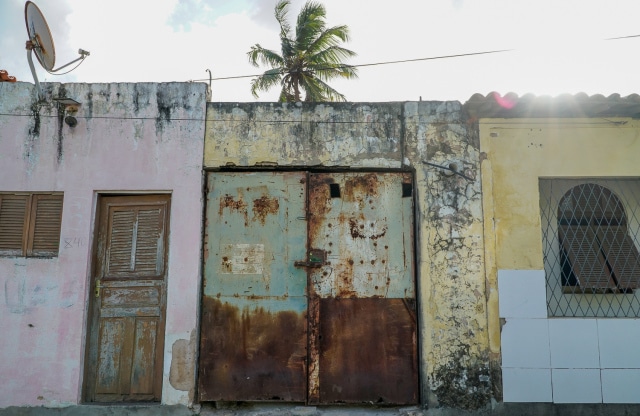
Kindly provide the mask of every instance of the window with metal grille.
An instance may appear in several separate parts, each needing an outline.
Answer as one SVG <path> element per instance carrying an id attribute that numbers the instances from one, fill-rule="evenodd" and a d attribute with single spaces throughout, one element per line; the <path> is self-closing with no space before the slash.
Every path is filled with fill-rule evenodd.
<path id="1" fill-rule="evenodd" d="M 640 225 L 636 215 L 640 204 L 640 181 L 635 179 L 540 179 L 540 186 L 544 257 L 547 280 L 547 303 L 549 316 L 634 317 L 640 316 L 640 299 L 635 289 L 640 288 L 640 254 L 638 250 L 638 233 Z"/>
<path id="2" fill-rule="evenodd" d="M 0 255 L 35 257 L 44 257 L 57 256 L 59 247 L 63 197 L 62 193 L 0 193 Z"/>

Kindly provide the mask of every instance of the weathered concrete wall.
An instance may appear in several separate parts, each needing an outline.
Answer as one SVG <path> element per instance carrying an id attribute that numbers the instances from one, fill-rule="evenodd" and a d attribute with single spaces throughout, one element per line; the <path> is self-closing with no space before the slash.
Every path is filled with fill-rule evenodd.
<path id="1" fill-rule="evenodd" d="M 64 112 L 49 98 L 44 105 L 37 104 L 35 86 L 27 83 L 0 83 L 0 191 L 22 191 L 65 192 L 59 256 L 51 258 L 0 257 L 0 327 L 3 331 L 0 346 L 0 365 L 1 383 L 0 406 L 62 406 L 80 401 L 91 251 L 97 194 L 119 192 L 127 193 L 166 192 L 172 194 L 169 245 L 167 307 L 163 394 L 163 403 L 189 403 L 194 384 L 194 370 L 182 369 L 178 380 L 169 380 L 173 359 L 185 366 L 192 366 L 196 346 L 192 339 L 197 327 L 202 203 L 202 160 L 206 95 L 206 85 L 193 83 L 141 84 L 43 84 L 47 97 L 71 97 L 81 103 L 75 116 L 78 122 L 74 128 L 64 124 Z"/>
<path id="2" fill-rule="evenodd" d="M 479 171 L 480 156 L 477 127 L 466 123 L 467 118 L 458 102 L 411 102 L 407 103 L 271 104 L 208 103 L 204 163 L 206 168 L 244 167 L 300 168 L 403 169 L 415 172 L 417 198 L 416 217 L 420 332 L 422 401 L 433 406 L 476 408 L 486 405 L 494 394 L 496 371 L 492 371 L 489 351 L 483 254 L 481 194 Z M 425 163 L 456 167 L 460 175 Z"/>

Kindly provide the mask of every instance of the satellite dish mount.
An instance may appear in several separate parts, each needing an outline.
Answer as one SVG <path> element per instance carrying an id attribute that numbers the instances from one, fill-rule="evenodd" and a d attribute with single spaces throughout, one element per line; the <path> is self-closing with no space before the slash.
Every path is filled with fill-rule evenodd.
<path id="1" fill-rule="evenodd" d="M 37 88 L 39 100 L 45 100 L 37 77 L 32 58 L 32 53 L 35 53 L 37 59 L 43 68 L 49 73 L 53 75 L 63 75 L 55 73 L 77 62 L 79 63 L 68 72 L 78 67 L 90 53 L 79 48 L 80 57 L 54 70 L 55 60 L 55 49 L 53 39 L 47 23 L 40 9 L 31 1 L 25 2 L 25 20 L 29 38 L 26 43 L 27 54 L 29 65 Z"/>

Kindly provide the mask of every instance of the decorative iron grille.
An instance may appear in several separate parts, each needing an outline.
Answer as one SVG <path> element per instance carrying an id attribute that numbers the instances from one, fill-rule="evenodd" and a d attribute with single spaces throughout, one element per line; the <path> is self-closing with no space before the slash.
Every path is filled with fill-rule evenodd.
<path id="1" fill-rule="evenodd" d="M 583 178 L 579 179 L 539 179 L 543 253 L 546 278 L 548 316 L 555 317 L 640 317 L 640 235 L 640 179 L 616 179 Z"/>

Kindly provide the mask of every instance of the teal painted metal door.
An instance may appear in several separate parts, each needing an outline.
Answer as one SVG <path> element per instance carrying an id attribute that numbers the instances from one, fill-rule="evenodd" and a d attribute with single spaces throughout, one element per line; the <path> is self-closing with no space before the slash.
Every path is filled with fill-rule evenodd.
<path id="1" fill-rule="evenodd" d="M 298 172 L 261 172 L 257 173 L 210 173 L 208 179 L 205 242 L 204 284 L 199 378 L 199 394 L 202 401 L 272 400 L 305 401 L 307 388 L 307 276 L 305 270 L 294 266 L 295 260 L 304 259 L 306 254 L 306 223 L 305 218 L 306 174 Z"/>
<path id="2" fill-rule="evenodd" d="M 230 401 L 277 400 L 324 404 L 351 403 L 409 404 L 418 402 L 416 294 L 414 281 L 412 176 L 408 173 L 394 172 L 377 173 L 236 172 L 209 174 L 206 212 L 204 288 L 199 377 L 200 401 Z"/>

